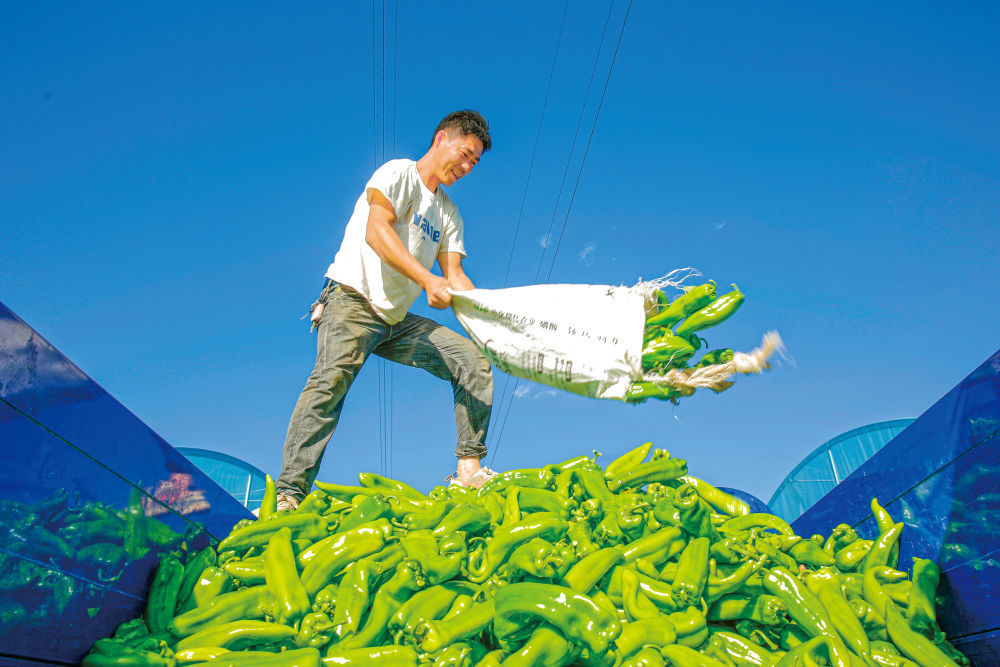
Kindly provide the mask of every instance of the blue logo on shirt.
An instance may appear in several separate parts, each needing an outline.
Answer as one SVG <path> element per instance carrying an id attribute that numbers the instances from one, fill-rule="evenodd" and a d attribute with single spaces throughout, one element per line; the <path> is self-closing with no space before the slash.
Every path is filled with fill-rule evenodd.
<path id="1" fill-rule="evenodd" d="M 425 235 L 435 243 L 440 240 L 440 231 L 433 226 L 429 221 L 418 213 L 413 214 L 412 224 L 418 228 Z"/>

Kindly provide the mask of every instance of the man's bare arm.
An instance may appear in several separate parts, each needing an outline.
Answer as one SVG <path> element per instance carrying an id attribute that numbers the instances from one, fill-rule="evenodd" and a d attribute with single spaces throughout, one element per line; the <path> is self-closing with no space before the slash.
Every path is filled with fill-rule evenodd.
<path id="1" fill-rule="evenodd" d="M 370 209 L 366 231 L 366 242 L 387 265 L 415 282 L 426 291 L 429 305 L 436 308 L 446 308 L 450 303 L 451 297 L 445 290 L 449 285 L 445 278 L 435 275 L 422 266 L 408 250 L 392 228 L 397 218 L 393 206 L 383 194 L 372 187 L 368 192 Z"/>
<path id="2" fill-rule="evenodd" d="M 467 290 L 474 289 L 474 285 L 465 273 L 462 264 L 463 255 L 456 252 L 442 252 L 438 254 L 438 262 L 442 272 L 450 287 L 454 290 Z"/>

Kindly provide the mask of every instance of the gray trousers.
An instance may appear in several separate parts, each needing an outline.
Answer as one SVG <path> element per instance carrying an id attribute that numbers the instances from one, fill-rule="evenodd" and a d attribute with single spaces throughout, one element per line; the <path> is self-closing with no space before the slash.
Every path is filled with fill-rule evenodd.
<path id="1" fill-rule="evenodd" d="M 311 489 L 319 470 L 324 451 L 338 423 L 346 394 L 365 361 L 372 353 L 389 360 L 423 369 L 452 384 L 458 440 L 455 455 L 461 457 L 473 456 L 481 458 L 486 454 L 485 440 L 491 413 L 493 386 L 490 364 L 470 340 L 427 318 L 409 313 L 398 324 L 388 325 L 376 315 L 365 298 L 350 288 L 332 282 L 324 290 L 320 300 L 326 304 L 319 322 L 316 364 L 294 408 L 284 444 L 282 471 L 276 485 L 279 492 L 300 497 Z"/>

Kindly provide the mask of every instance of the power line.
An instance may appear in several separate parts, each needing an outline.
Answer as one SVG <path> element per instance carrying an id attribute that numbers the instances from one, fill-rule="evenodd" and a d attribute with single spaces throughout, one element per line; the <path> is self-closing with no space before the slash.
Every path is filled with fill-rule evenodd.
<path id="1" fill-rule="evenodd" d="M 612 14 L 614 4 L 612 0 L 602 31 L 591 72 L 574 135 L 574 139 L 567 157 L 566 165 L 558 192 L 548 230 L 543 238 L 547 241 L 551 238 L 552 229 L 554 225 L 579 134 L 596 71 Z M 515 378 L 513 388 L 509 397 L 506 393 L 508 378 L 500 404 L 502 409 L 504 397 L 508 402 L 497 435 L 494 440 L 492 463 L 498 450 L 512 404 L 521 380 L 520 378 Z M 547 245 L 544 245 L 533 282 L 537 283 L 540 275 Z"/>
<path id="2" fill-rule="evenodd" d="M 555 248 L 545 283 L 550 280 L 556 258 L 558 254 L 575 198 L 576 194 L 589 151 L 617 57 L 633 0 L 629 0 L 619 33 L 615 48 L 592 126 L 580 165 L 569 203 L 564 218 L 558 241 Z M 565 184 L 565 178 L 576 142 L 580 126 L 596 68 L 603 45 L 608 25 L 614 4 L 613 0 L 602 34 L 601 42 L 592 72 L 573 143 L 563 179 Z M 492 463 L 498 450 L 512 402 L 512 397 L 504 414 L 499 434 L 494 443 Z M 553 222 L 555 218 L 555 212 L 558 208 L 558 200 L 561 196 L 563 187 L 561 184 L 559 195 L 553 215 Z M 536 282 L 538 277 L 542 263 L 540 258 L 538 271 L 536 271 Z M 520 378 L 515 383 L 512 395 L 516 392 Z M 549 234 L 551 234 L 552 223 L 550 221 Z M 544 258 L 544 249 L 541 257 Z"/>
<path id="3" fill-rule="evenodd" d="M 629 0 L 616 45 L 602 92 L 590 133 L 571 196 L 570 201 L 565 214 L 560 236 L 555 248 L 546 281 L 550 280 L 556 258 L 559 250 L 582 175 L 583 170 L 596 129 L 597 124 L 604 102 L 612 73 L 620 47 L 624 31 L 631 8 L 632 0 Z"/>
<path id="4" fill-rule="evenodd" d="M 555 50 L 548 80 L 535 141 L 525 182 L 524 191 L 518 217 L 516 223 L 503 284 L 507 288 L 512 259 L 515 249 L 518 232 L 522 219 L 528 190 L 536 154 L 539 143 L 546 110 L 562 38 L 564 31 L 566 18 L 570 0 L 566 0 Z M 510 383 L 510 376 L 508 375 L 505 380 L 499 403 L 502 406 L 507 396 L 507 390 Z"/>

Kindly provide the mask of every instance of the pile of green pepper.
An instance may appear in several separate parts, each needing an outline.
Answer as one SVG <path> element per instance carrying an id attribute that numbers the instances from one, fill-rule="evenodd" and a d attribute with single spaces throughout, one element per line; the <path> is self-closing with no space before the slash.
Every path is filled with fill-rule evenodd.
<path id="1" fill-rule="evenodd" d="M 934 597 L 940 571 L 932 561 L 914 558 L 912 578 L 898 568 L 900 525 L 873 500 L 880 535 L 869 541 L 844 524 L 827 536 L 799 537 L 776 515 L 753 513 L 744 502 L 688 474 L 686 462 L 646 443 L 602 467 L 586 455 L 543 468 L 503 472 L 478 491 L 460 487 L 436 487 L 426 495 L 403 483 L 368 473 L 360 474 L 358 487 L 323 483 L 293 512 L 275 512 L 271 486 L 259 520 L 239 523 L 225 540 L 186 559 L 163 558 L 156 572 L 144 617 L 123 624 L 113 638 L 100 640 L 83 662 L 84 666 L 136 664 L 181 665 L 562 665 L 714 667 L 761 666 L 955 665 L 969 662 L 946 640 L 936 621 Z"/>
<path id="2" fill-rule="evenodd" d="M 687 290 L 671 302 L 662 290 L 655 291 L 656 301 L 647 311 L 642 352 L 643 373 L 657 375 L 673 370 L 695 369 L 730 362 L 733 358 L 733 350 L 726 348 L 706 351 L 697 362 L 691 363 L 696 352 L 706 345 L 705 339 L 698 336 L 697 332 L 721 324 L 738 310 L 745 298 L 734 283 L 732 292 L 717 296 L 715 281 L 685 289 Z M 677 403 L 679 398 L 692 394 L 694 389 L 674 386 L 646 379 L 632 384 L 626 395 L 626 401 L 639 404 L 651 397 Z M 726 383 L 719 391 L 729 387 L 733 383 Z"/>

